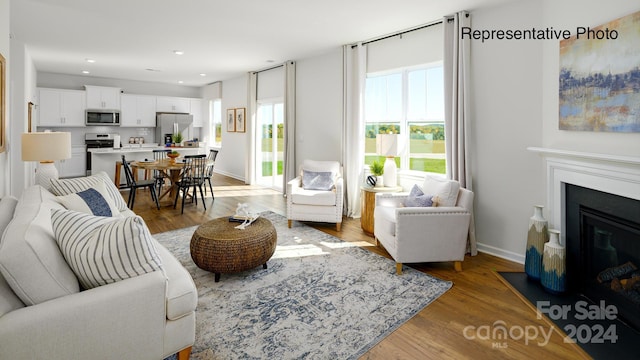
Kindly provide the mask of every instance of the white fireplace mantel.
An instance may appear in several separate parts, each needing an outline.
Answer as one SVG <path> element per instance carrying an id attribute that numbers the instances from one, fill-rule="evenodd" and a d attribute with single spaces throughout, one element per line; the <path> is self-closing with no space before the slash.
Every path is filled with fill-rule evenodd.
<path id="1" fill-rule="evenodd" d="M 530 147 L 526 150 L 539 153 L 544 157 L 546 167 L 547 185 L 547 200 L 549 228 L 561 229 L 561 243 L 566 245 L 565 232 L 564 184 L 568 183 L 633 199 L 640 200 L 640 157 L 624 156 L 590 153 L 547 148 Z"/>

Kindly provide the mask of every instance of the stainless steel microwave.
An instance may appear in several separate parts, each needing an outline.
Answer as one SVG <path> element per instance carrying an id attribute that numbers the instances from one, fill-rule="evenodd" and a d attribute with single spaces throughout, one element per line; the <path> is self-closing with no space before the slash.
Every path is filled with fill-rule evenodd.
<path id="1" fill-rule="evenodd" d="M 119 111 L 114 111 L 86 110 L 86 117 L 85 124 L 88 126 L 120 126 L 120 115 Z"/>

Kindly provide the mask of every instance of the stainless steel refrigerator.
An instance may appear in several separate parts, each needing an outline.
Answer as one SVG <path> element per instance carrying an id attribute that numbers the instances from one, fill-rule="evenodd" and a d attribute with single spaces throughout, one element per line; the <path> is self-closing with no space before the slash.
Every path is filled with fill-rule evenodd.
<path id="1" fill-rule="evenodd" d="M 189 114 L 167 113 L 157 113 L 156 120 L 156 143 L 165 144 L 171 135 L 179 132 L 181 133 L 184 141 L 192 139 L 194 135 L 193 122 L 193 116 Z"/>

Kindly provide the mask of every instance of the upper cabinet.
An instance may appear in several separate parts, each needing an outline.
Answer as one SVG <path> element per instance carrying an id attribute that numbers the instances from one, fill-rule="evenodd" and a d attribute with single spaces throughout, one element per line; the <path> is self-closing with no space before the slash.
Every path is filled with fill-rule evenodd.
<path id="1" fill-rule="evenodd" d="M 55 89 L 39 88 L 38 91 L 39 102 L 38 107 L 38 126 L 63 127 L 80 127 L 85 125 L 85 92 L 77 90 L 69 90 Z"/>
<path id="2" fill-rule="evenodd" d="M 86 93 L 86 105 L 87 109 L 99 109 L 120 110 L 120 97 L 121 89 L 119 88 L 85 85 Z"/>
<path id="3" fill-rule="evenodd" d="M 156 96 L 142 95 L 121 94 L 121 127 L 156 127 Z"/>
<path id="4" fill-rule="evenodd" d="M 156 108 L 157 112 L 165 112 L 186 113 L 190 113 L 190 98 L 167 97 L 163 96 L 158 96 L 157 101 Z"/>
<path id="5" fill-rule="evenodd" d="M 200 99 L 199 99 L 194 98 L 190 99 L 190 112 L 193 116 L 193 126 L 196 127 L 202 127 L 203 125 L 204 112 L 203 105 L 204 102 Z"/>

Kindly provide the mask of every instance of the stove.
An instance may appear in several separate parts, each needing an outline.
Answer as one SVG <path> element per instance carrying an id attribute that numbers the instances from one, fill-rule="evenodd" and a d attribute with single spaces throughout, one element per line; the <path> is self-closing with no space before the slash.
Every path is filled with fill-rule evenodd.
<path id="1" fill-rule="evenodd" d="M 119 137 L 118 134 L 96 133 L 86 133 L 85 136 L 85 144 L 87 149 L 86 164 L 86 174 L 87 176 L 91 175 L 91 153 L 88 149 L 103 148 L 114 148 L 114 138 Z"/>

